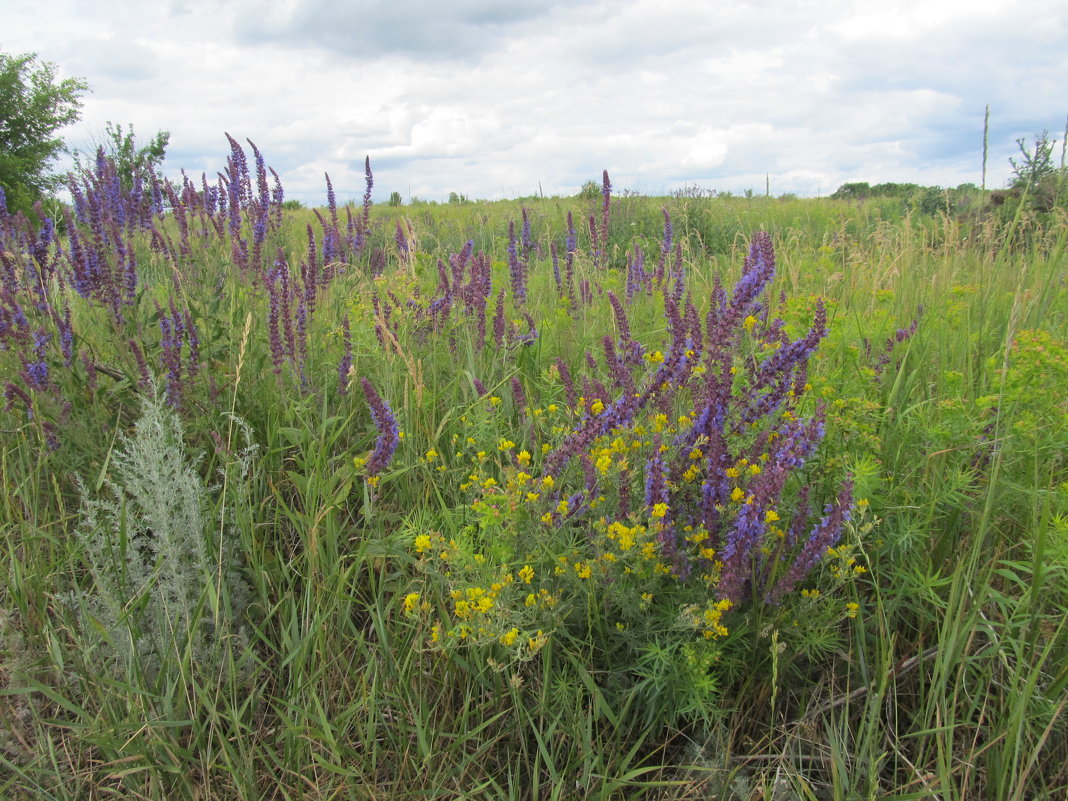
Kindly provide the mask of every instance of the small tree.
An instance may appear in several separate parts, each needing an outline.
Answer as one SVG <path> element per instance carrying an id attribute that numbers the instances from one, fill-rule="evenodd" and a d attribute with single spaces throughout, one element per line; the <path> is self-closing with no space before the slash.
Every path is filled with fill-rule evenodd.
<path id="1" fill-rule="evenodd" d="M 1052 156 L 1055 140 L 1050 139 L 1048 131 L 1044 131 L 1040 134 L 1035 134 L 1033 149 L 1029 150 L 1026 144 L 1026 139 L 1022 137 L 1016 140 L 1021 156 L 1019 161 L 1013 158 L 1009 159 L 1013 170 L 1014 178 L 1012 184 L 1014 188 L 1034 190 L 1046 179 L 1055 176 L 1057 172 Z"/>
<path id="2" fill-rule="evenodd" d="M 83 80 L 71 78 L 58 81 L 54 64 L 38 61 L 36 54 L 10 55 L 0 52 L 0 188 L 4 192 L 8 210 L 30 213 L 35 202 L 41 199 L 56 186 L 59 177 L 50 172 L 52 165 L 66 145 L 55 134 L 62 128 L 78 120 L 80 116 L 81 96 L 89 87 Z"/>
<path id="3" fill-rule="evenodd" d="M 114 160 L 117 173 L 124 189 L 131 190 L 136 175 L 140 175 L 145 179 L 158 171 L 165 157 L 166 148 L 169 143 L 170 133 L 166 131 L 160 131 L 143 146 L 138 147 L 132 123 L 126 131 L 121 123 L 116 124 L 108 121 L 105 128 L 106 136 L 104 145 L 105 153 Z"/>
<path id="4" fill-rule="evenodd" d="M 583 185 L 577 195 L 579 198 L 587 200 L 596 200 L 601 197 L 602 189 L 601 184 L 592 180 L 588 180 Z"/>
<path id="5" fill-rule="evenodd" d="M 1016 139 L 1021 154 L 1019 159 L 1009 158 L 1013 170 L 1012 189 L 1007 197 L 1024 197 L 1028 206 L 1036 211 L 1045 213 L 1064 203 L 1063 185 L 1066 175 L 1063 167 L 1059 168 L 1054 164 L 1053 151 L 1056 141 L 1050 138 L 1047 130 L 1039 134 L 1035 134 L 1033 148 L 1028 148 L 1025 138 Z M 999 200 L 997 194 L 992 200 L 999 205 L 1005 202 L 1006 196 L 1002 195 Z"/>

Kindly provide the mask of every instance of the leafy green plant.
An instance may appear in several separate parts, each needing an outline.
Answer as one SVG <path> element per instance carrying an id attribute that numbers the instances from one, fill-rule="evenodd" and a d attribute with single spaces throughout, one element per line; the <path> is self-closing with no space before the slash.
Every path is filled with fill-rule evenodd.
<path id="1" fill-rule="evenodd" d="M 60 178 L 50 173 L 51 166 L 64 148 L 63 141 L 54 135 L 63 127 L 77 120 L 80 114 L 81 96 L 89 88 L 83 80 L 72 78 L 58 80 L 55 64 L 39 62 L 36 54 L 11 55 L 0 52 L 0 193 L 0 208 L 31 214 L 33 204 L 57 184 Z"/>

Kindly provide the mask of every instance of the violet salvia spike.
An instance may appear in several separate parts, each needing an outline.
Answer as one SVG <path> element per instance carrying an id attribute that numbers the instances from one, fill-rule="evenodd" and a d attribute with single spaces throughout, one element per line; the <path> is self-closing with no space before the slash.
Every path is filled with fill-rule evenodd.
<path id="1" fill-rule="evenodd" d="M 562 291 L 562 282 L 558 258 L 557 248 L 555 243 L 550 243 L 550 250 L 553 274 L 555 284 L 557 289 L 558 295 L 560 295 Z"/>
<path id="2" fill-rule="evenodd" d="M 674 282 L 671 294 L 676 306 L 680 305 L 685 289 L 685 274 L 683 266 L 681 244 L 676 242 L 674 267 L 672 273 L 672 277 Z"/>
<path id="3" fill-rule="evenodd" d="M 594 215 L 588 216 L 587 224 L 589 229 L 591 241 L 591 252 L 593 263 L 595 267 L 599 266 L 601 249 L 598 239 L 599 235 L 599 230 Z"/>
<path id="4" fill-rule="evenodd" d="M 608 231 L 610 211 L 610 204 L 612 185 L 610 181 L 608 171 L 604 169 L 603 173 L 602 192 L 602 216 L 599 243 L 601 253 L 600 266 L 606 266 L 606 262 L 608 246 Z"/>
<path id="5" fill-rule="evenodd" d="M 647 509 L 652 509 L 656 504 L 669 502 L 669 491 L 666 480 L 664 459 L 660 450 L 661 442 L 659 435 L 653 438 L 652 453 L 646 464 L 645 477 L 644 502 Z"/>
<path id="6" fill-rule="evenodd" d="M 452 279 L 452 284 L 457 288 L 461 286 L 465 272 L 467 263 L 473 252 L 474 245 L 473 240 L 467 240 L 464 246 L 459 253 L 449 257 Z"/>
<path id="7" fill-rule="evenodd" d="M 270 193 L 267 178 L 267 172 L 264 159 L 261 153 L 257 147 L 250 139 L 246 139 L 253 152 L 256 169 L 257 187 L 256 210 L 256 216 L 259 217 L 267 214 L 270 203 Z"/>
<path id="8" fill-rule="evenodd" d="M 301 263 L 301 270 L 304 287 L 303 296 L 307 303 L 309 312 L 314 312 L 316 305 L 317 290 L 321 282 L 321 275 L 318 258 L 318 250 L 316 246 L 314 233 L 310 223 L 305 227 L 308 241 L 306 261 Z"/>
<path id="9" fill-rule="evenodd" d="M 626 313 L 622 303 L 616 295 L 609 290 L 606 294 L 613 311 L 616 324 L 619 335 L 619 341 L 624 344 L 631 340 L 631 331 Z"/>
<path id="10" fill-rule="evenodd" d="M 133 339 L 128 339 L 127 344 L 134 356 L 140 376 L 138 387 L 141 391 L 148 391 L 151 381 L 150 375 L 145 357 L 137 342 Z"/>
<path id="11" fill-rule="evenodd" d="M 527 333 L 517 338 L 521 344 L 530 345 L 538 339 L 539 333 L 533 318 L 528 312 L 523 312 L 524 319 L 528 326 Z"/>
<path id="12" fill-rule="evenodd" d="M 828 549 L 835 546 L 840 538 L 843 526 L 850 518 L 853 503 L 852 488 L 852 480 L 845 480 L 834 502 L 825 506 L 823 517 L 814 527 L 805 543 L 794 559 L 792 565 L 771 590 L 765 599 L 769 603 L 776 604 L 789 592 L 801 582 L 826 553 Z"/>
<path id="13" fill-rule="evenodd" d="M 518 256 L 514 221 L 509 221 L 509 230 L 508 257 L 513 297 L 516 303 L 522 305 L 526 300 L 526 284 L 525 267 Z"/>
<path id="14" fill-rule="evenodd" d="M 269 168 L 272 176 L 274 185 L 272 189 L 271 200 L 274 212 L 274 217 L 275 227 L 280 227 L 282 220 L 284 197 L 284 191 L 277 173 L 273 168 Z"/>
<path id="15" fill-rule="evenodd" d="M 349 374 L 351 370 L 353 361 L 353 351 L 349 316 L 345 315 L 342 320 L 342 332 L 343 354 L 338 368 L 339 386 L 339 391 L 342 395 L 346 394 L 349 381 Z"/>
<path id="16" fill-rule="evenodd" d="M 64 366 L 70 368 L 73 358 L 73 332 L 71 318 L 71 312 L 69 304 L 64 301 L 63 315 L 55 317 L 60 336 L 61 351 L 64 357 Z"/>
<path id="17" fill-rule="evenodd" d="M 21 402 L 27 418 L 32 420 L 34 415 L 32 399 L 25 391 L 12 382 L 6 382 L 4 386 L 4 394 L 6 402 L 5 411 L 12 411 L 15 407 L 17 401 Z"/>
<path id="18" fill-rule="evenodd" d="M 604 335 L 602 342 L 605 353 L 605 360 L 614 384 L 627 396 L 632 396 L 636 393 L 633 379 L 629 371 L 618 355 L 615 346 L 613 339 L 610 335 Z"/>
<path id="19" fill-rule="evenodd" d="M 49 369 L 45 357 L 45 349 L 48 342 L 52 335 L 40 327 L 33 335 L 34 344 L 33 348 L 34 358 L 30 360 L 23 359 L 23 369 L 20 373 L 26 385 L 35 391 L 43 391 L 48 388 L 49 380 Z"/>
<path id="20" fill-rule="evenodd" d="M 307 390 L 307 377 L 305 369 L 307 358 L 308 307 L 304 296 L 299 296 L 296 317 L 296 334 L 297 342 L 296 359 L 302 392 Z"/>
<path id="21" fill-rule="evenodd" d="M 527 406 L 527 401 L 525 391 L 518 377 L 513 376 L 511 379 L 511 387 L 513 399 L 513 405 L 516 411 L 523 414 Z"/>
<path id="22" fill-rule="evenodd" d="M 523 222 L 521 232 L 521 238 L 524 254 L 523 259 L 529 259 L 534 247 L 531 235 L 531 228 L 528 210 L 524 206 L 521 210 Z"/>
<path id="23" fill-rule="evenodd" d="M 374 182 L 370 163 L 369 156 L 365 156 L 365 181 L 366 187 L 363 197 L 362 212 L 360 228 L 360 248 L 361 250 L 366 241 L 370 228 L 370 224 L 369 220 L 372 203 L 371 199 Z"/>
<path id="24" fill-rule="evenodd" d="M 360 381 L 370 408 L 372 420 L 378 432 L 374 448 L 366 464 L 367 474 L 372 477 L 377 475 L 389 465 L 399 443 L 399 428 L 389 404 L 383 400 L 367 378 L 361 377 Z"/>
<path id="25" fill-rule="evenodd" d="M 564 389 L 568 404 L 571 409 L 575 409 L 578 404 L 578 399 L 571 373 L 566 363 L 562 358 L 558 357 L 555 362 L 560 379 Z"/>
<path id="26" fill-rule="evenodd" d="M 439 258 L 437 262 L 438 280 L 438 291 L 444 294 L 450 292 L 450 280 L 444 262 Z"/>
<path id="27" fill-rule="evenodd" d="M 502 288 L 498 293 L 494 318 L 493 337 L 495 343 L 499 347 L 505 346 L 505 318 L 504 289 Z"/>

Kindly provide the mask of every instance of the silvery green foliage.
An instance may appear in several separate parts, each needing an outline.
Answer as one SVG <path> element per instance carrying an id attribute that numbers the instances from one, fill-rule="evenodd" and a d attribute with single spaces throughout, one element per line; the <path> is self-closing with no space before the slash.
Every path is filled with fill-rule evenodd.
<path id="1" fill-rule="evenodd" d="M 240 625 L 230 622 L 242 617 L 246 592 L 232 547 L 216 541 L 220 530 L 211 513 L 209 492 L 197 470 L 197 461 L 184 453 L 182 424 L 157 391 L 142 399 L 142 413 L 132 436 L 121 436 L 111 459 L 110 477 L 104 483 L 106 491 L 95 496 L 82 485 L 82 521 L 77 533 L 93 577 L 93 585 L 76 595 L 83 635 L 97 642 L 91 659 L 117 669 L 136 661 L 149 676 L 156 673 L 162 663 L 190 651 L 195 664 L 208 663 L 223 636 L 241 636 Z M 254 453 L 248 447 L 236 460 L 232 478 L 242 479 Z M 209 593 L 219 591 L 214 603 L 208 604 Z"/>

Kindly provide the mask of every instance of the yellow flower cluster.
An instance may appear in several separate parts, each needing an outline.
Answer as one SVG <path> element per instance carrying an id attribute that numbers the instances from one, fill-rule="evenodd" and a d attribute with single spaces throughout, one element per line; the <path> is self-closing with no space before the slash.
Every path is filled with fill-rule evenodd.
<path id="1" fill-rule="evenodd" d="M 722 622 L 722 617 L 734 605 L 728 600 L 709 601 L 703 608 L 695 604 L 685 607 L 683 611 L 683 619 L 688 623 L 698 629 L 705 639 L 710 639 L 727 636 L 729 630 Z"/>

